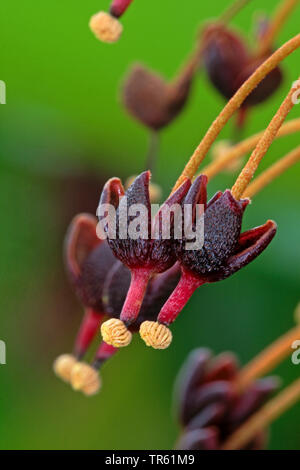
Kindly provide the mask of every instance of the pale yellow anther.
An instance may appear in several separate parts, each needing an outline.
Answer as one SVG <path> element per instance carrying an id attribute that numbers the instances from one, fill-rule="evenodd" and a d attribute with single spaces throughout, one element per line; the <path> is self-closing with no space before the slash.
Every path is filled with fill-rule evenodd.
<path id="1" fill-rule="evenodd" d="M 157 322 L 150 321 L 146 321 L 141 324 L 140 329 L 140 336 L 145 342 L 147 346 L 151 346 L 155 349 L 164 349 L 168 348 L 172 341 L 172 334 L 169 328 L 164 325 Z"/>
<path id="2" fill-rule="evenodd" d="M 228 140 L 220 140 L 213 145 L 211 151 L 212 159 L 215 161 L 222 159 L 232 148 L 232 143 Z M 224 171 L 229 172 L 234 172 L 238 170 L 242 167 L 243 161 L 242 159 L 237 159 L 233 161 L 229 163 L 228 163 L 224 169 Z"/>
<path id="3" fill-rule="evenodd" d="M 91 17 L 89 24 L 90 28 L 96 37 L 103 42 L 112 43 L 116 42 L 120 37 L 123 31 L 123 27 L 121 23 L 115 18 L 108 13 L 101 11 Z"/>
<path id="4" fill-rule="evenodd" d="M 101 329 L 101 333 L 104 341 L 108 344 L 113 346 L 117 348 L 125 347 L 129 345 L 132 339 L 132 335 L 125 325 L 122 321 L 118 319 L 112 318 L 102 324 Z"/>
<path id="5" fill-rule="evenodd" d="M 72 370 L 71 377 L 71 384 L 74 390 L 83 392 L 85 395 L 90 396 L 94 395 L 99 392 L 101 386 L 101 382 L 100 377 L 98 371 L 91 366 L 85 363 L 78 362 Z"/>
<path id="6" fill-rule="evenodd" d="M 73 355 L 69 354 L 63 354 L 56 359 L 53 365 L 53 368 L 56 375 L 66 382 L 70 382 L 70 379 L 72 370 L 77 363 L 76 359 Z"/>
<path id="7" fill-rule="evenodd" d="M 300 324 L 300 303 L 299 303 L 296 308 L 294 314 L 294 318 L 297 324 Z"/>

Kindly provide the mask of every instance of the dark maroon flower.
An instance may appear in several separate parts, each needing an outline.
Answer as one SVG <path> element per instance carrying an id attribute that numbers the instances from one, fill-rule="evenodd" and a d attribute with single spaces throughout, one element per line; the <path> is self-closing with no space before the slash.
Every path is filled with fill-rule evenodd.
<path id="1" fill-rule="evenodd" d="M 272 51 L 262 56 L 258 56 L 249 51 L 243 40 L 238 34 L 219 24 L 220 25 L 210 25 L 204 29 L 202 40 L 203 42 L 203 59 L 209 78 L 215 87 L 226 99 L 230 99 L 259 66 L 271 55 Z M 282 81 L 282 70 L 278 67 L 271 71 L 266 77 L 248 97 L 244 102 L 240 111 L 240 124 L 242 124 L 245 116 L 245 112 L 249 107 L 254 106 L 267 100 L 279 87 Z"/>
<path id="2" fill-rule="evenodd" d="M 257 380 L 242 393 L 238 393 L 235 386 L 235 381 L 239 372 L 239 367 L 235 356 L 230 353 L 224 353 L 214 358 L 208 349 L 197 349 L 190 354 L 179 375 L 176 386 L 176 408 L 182 432 L 176 446 L 180 450 L 215 450 L 220 449 L 222 445 L 234 431 L 238 429 L 244 422 L 260 409 L 278 387 L 278 381 L 273 377 Z M 255 450 L 264 448 L 267 436 L 265 431 L 258 434 L 244 449 Z"/>
<path id="3" fill-rule="evenodd" d="M 119 318 L 130 283 L 130 272 L 128 268 L 115 258 L 106 241 L 100 240 L 96 234 L 97 220 L 94 216 L 87 214 L 80 214 L 74 218 L 69 228 L 65 243 L 65 258 L 68 275 L 76 293 L 85 310 L 85 314 L 75 342 L 73 354 L 64 354 L 55 361 L 54 368 L 56 373 L 66 382 L 70 382 L 76 390 L 80 390 L 87 395 L 91 395 L 97 392 L 100 387 L 99 369 L 105 361 L 114 355 L 117 349 L 103 341 L 98 349 L 91 365 L 81 362 L 105 318 Z M 153 276 L 148 286 L 137 322 L 133 323 L 129 329 L 133 332 L 138 331 L 141 322 L 154 319 L 162 306 L 175 287 L 180 277 L 180 269 L 178 263 L 162 274 Z"/>
<path id="4" fill-rule="evenodd" d="M 195 231 L 196 206 L 200 204 L 205 207 L 204 218 L 204 236 L 202 248 L 196 250 L 187 248 L 186 244 L 188 240 L 184 237 L 180 240 L 175 241 L 176 255 L 182 270 L 181 278 L 176 288 L 159 313 L 155 329 L 158 324 L 169 325 L 174 321 L 193 293 L 198 287 L 206 283 L 210 283 L 226 279 L 259 256 L 269 244 L 275 235 L 277 228 L 275 222 L 269 221 L 264 225 L 241 234 L 241 228 L 244 211 L 249 203 L 249 199 L 237 201 L 229 190 L 217 193 L 207 205 L 207 194 L 206 196 L 207 177 L 202 175 L 195 180 L 184 200 L 183 205 L 191 205 L 193 209 L 193 227 Z M 141 326 L 141 334 L 147 344 L 152 346 L 150 329 L 155 328 L 153 324 L 148 323 L 147 328 L 148 337 L 145 338 Z"/>
<path id="5" fill-rule="evenodd" d="M 150 171 L 147 171 L 138 176 L 125 193 L 120 180 L 116 178 L 110 179 L 103 189 L 99 207 L 105 207 L 108 203 L 116 209 L 116 230 L 114 238 L 110 233 L 108 225 L 103 223 L 103 218 L 99 217 L 100 222 L 104 224 L 104 228 L 108 236 L 108 243 L 114 254 L 131 272 L 131 283 L 120 316 L 120 320 L 105 322 L 101 328 L 103 339 L 110 344 L 119 347 L 128 345 L 132 339 L 128 331 L 128 327 L 137 320 L 149 280 L 154 276 L 169 269 L 176 261 L 172 234 L 173 230 L 174 218 L 171 216 L 170 239 L 162 238 L 162 214 L 165 207 L 181 203 L 190 186 L 190 181 L 186 180 L 182 185 L 162 206 L 156 216 L 152 218 L 149 190 Z M 143 230 L 135 240 L 129 232 L 130 226 L 140 214 L 131 215 L 129 210 L 137 205 L 147 212 L 143 219 L 144 225 Z M 121 220 L 124 213 L 126 214 L 125 226 L 121 227 Z M 158 228 L 156 237 L 152 239 L 154 227 Z"/>
<path id="6" fill-rule="evenodd" d="M 196 68 L 192 65 L 186 68 L 177 80 L 169 83 L 156 73 L 139 64 L 131 69 L 124 84 L 122 92 L 122 99 L 127 110 L 139 121 L 147 127 L 155 131 L 159 130 L 166 126 L 175 119 L 185 105 L 189 95 Z"/>

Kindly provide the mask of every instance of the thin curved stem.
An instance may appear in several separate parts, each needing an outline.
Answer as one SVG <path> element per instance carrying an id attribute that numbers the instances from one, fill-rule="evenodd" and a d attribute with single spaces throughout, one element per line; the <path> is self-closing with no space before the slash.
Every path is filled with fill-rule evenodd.
<path id="1" fill-rule="evenodd" d="M 260 82 L 283 60 L 300 46 L 300 33 L 287 42 L 273 54 L 259 67 L 256 70 L 240 88 L 227 104 L 209 129 L 199 145 L 194 152 L 177 181 L 172 192 L 174 192 L 182 183 L 187 178 L 192 179 L 197 171 L 199 166 L 219 134 L 231 117 L 241 105 L 247 97 Z"/>
<path id="2" fill-rule="evenodd" d="M 299 401 L 300 397 L 300 379 L 298 379 L 284 389 L 281 393 L 271 400 L 252 416 L 234 432 L 222 446 L 221 450 L 238 450 L 244 448 L 255 436 L 259 432 L 263 430 L 286 411 Z"/>
<path id="3" fill-rule="evenodd" d="M 149 141 L 148 150 L 147 154 L 146 161 L 145 169 L 151 171 L 153 177 L 154 172 L 156 163 L 157 162 L 159 147 L 159 132 L 154 130 L 152 130 L 151 132 L 150 130 Z"/>
<path id="4" fill-rule="evenodd" d="M 274 44 L 276 38 L 280 32 L 283 25 L 290 15 L 294 9 L 299 3 L 299 0 L 283 0 L 277 9 L 268 29 L 259 47 L 258 54 L 259 56 L 263 56 L 268 53 L 272 48 Z"/>
<path id="5" fill-rule="evenodd" d="M 219 21 L 225 24 L 229 23 L 243 8 L 253 0 L 236 0 L 220 17 Z"/>
<path id="6" fill-rule="evenodd" d="M 264 131 L 262 131 L 246 139 L 238 144 L 234 146 L 221 158 L 212 162 L 202 169 L 199 174 L 205 174 L 210 181 L 214 177 L 229 165 L 253 150 L 263 135 Z M 281 126 L 275 139 L 277 139 L 300 131 L 300 118 L 289 121 Z"/>
<path id="7" fill-rule="evenodd" d="M 284 157 L 279 160 L 265 171 L 252 182 L 248 187 L 244 193 L 242 197 L 245 198 L 251 198 L 292 166 L 300 161 L 300 146 L 290 152 Z"/>
<path id="8" fill-rule="evenodd" d="M 298 325 L 282 336 L 260 353 L 241 370 L 235 383 L 236 390 L 241 393 L 251 384 L 257 379 L 263 376 L 272 370 L 291 354 L 291 346 L 293 342 L 300 339 L 300 325 Z"/>
<path id="9" fill-rule="evenodd" d="M 264 157 L 272 143 L 277 133 L 291 109 L 295 106 L 296 102 L 293 98 L 295 93 L 300 89 L 300 80 L 298 80 L 293 86 L 277 112 L 271 121 L 243 169 L 237 179 L 231 190 L 232 195 L 237 199 L 240 199 L 254 175 L 263 157 Z"/>

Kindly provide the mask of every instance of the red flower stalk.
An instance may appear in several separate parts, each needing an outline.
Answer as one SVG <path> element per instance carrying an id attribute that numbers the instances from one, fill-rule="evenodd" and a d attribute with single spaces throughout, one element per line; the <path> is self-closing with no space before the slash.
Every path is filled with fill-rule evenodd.
<path id="1" fill-rule="evenodd" d="M 97 218 L 87 214 L 81 214 L 74 218 L 67 234 L 65 246 L 65 256 L 67 269 L 71 282 L 80 301 L 85 309 L 85 314 L 75 342 L 73 354 L 64 354 L 55 361 L 54 368 L 56 373 L 66 382 L 70 382 L 75 390 L 80 390 L 87 395 L 94 395 L 100 388 L 99 370 L 104 362 L 114 355 L 117 349 L 103 341 L 97 351 L 91 365 L 82 361 L 98 330 L 104 318 L 118 318 L 130 284 L 130 270 L 115 258 L 106 241 L 100 240 L 96 234 Z M 130 326 L 131 332 L 137 332 L 141 323 L 145 320 L 154 320 L 158 311 L 162 306 L 178 282 L 180 274 L 180 269 L 178 263 L 166 272 L 153 278 L 149 284 L 141 309 L 138 321 Z"/>
<path id="2" fill-rule="evenodd" d="M 193 208 L 193 229 L 195 230 L 195 220 L 198 203 L 205 207 L 204 220 L 204 238 L 202 248 L 196 250 L 192 249 L 186 249 L 187 238 L 176 241 L 176 255 L 182 270 L 181 278 L 176 288 L 159 313 L 156 323 L 147 322 L 141 326 L 140 332 L 147 345 L 156 346 L 152 340 L 152 332 L 160 325 L 170 325 L 176 318 L 196 289 L 206 283 L 211 283 L 225 279 L 247 265 L 261 254 L 271 241 L 275 235 L 277 228 L 275 222 L 269 221 L 264 225 L 253 229 L 241 234 L 241 228 L 244 211 L 250 200 L 236 200 L 229 190 L 217 193 L 206 205 L 206 195 L 207 177 L 202 175 L 195 180 L 184 200 L 183 205 L 191 204 Z"/>
<path id="3" fill-rule="evenodd" d="M 203 60 L 209 77 L 212 83 L 215 87 L 226 99 L 230 99 L 237 91 L 241 86 L 253 73 L 271 54 L 271 50 L 261 56 L 250 51 L 240 36 L 223 25 L 218 24 L 206 27 L 203 33 Z M 238 124 L 243 126 L 248 109 L 263 102 L 273 95 L 282 82 L 282 73 L 280 68 L 276 67 L 273 71 L 268 74 L 265 78 L 251 93 L 244 102 L 239 112 L 239 117 Z"/>
<path id="4" fill-rule="evenodd" d="M 116 350 L 103 342 L 96 353 L 94 367 L 81 362 L 96 334 L 106 314 L 102 296 L 103 285 L 107 272 L 107 266 L 116 261 L 108 245 L 98 238 L 96 234 L 97 218 L 87 214 L 81 214 L 76 217 L 71 224 L 65 241 L 65 257 L 68 274 L 78 297 L 85 308 L 85 314 L 76 339 L 72 355 L 65 354 L 57 358 L 54 365 L 55 372 L 66 382 L 71 382 L 74 388 L 82 391 L 87 395 L 92 395 L 100 389 L 100 380 L 98 371 L 103 362 L 113 355 Z"/>
<path id="5" fill-rule="evenodd" d="M 111 5 L 110 7 L 110 11 L 111 15 L 117 18 L 121 17 L 125 12 L 133 0 L 114 0 Z"/>
<path id="6" fill-rule="evenodd" d="M 97 14 L 93 15 L 90 21 L 90 27 L 93 32 L 98 39 L 105 42 L 112 43 L 117 41 L 120 37 L 123 31 L 123 28 L 121 24 L 118 20 L 125 12 L 133 0 L 113 0 L 113 1 L 110 7 L 109 13 L 101 11 Z"/>
<path id="7" fill-rule="evenodd" d="M 125 193 L 121 180 L 114 178 L 108 181 L 103 190 L 99 207 L 105 207 L 108 203 L 116 209 L 117 230 L 115 238 L 111 236 L 107 225 L 103 226 L 108 236 L 108 243 L 116 257 L 131 270 L 131 283 L 121 313 L 119 320 L 111 320 L 103 324 L 101 328 L 103 339 L 108 343 L 117 347 L 126 346 L 130 343 L 131 337 L 127 328 L 135 322 L 139 314 L 149 281 L 155 275 L 164 272 L 174 265 L 176 260 L 171 232 L 174 228 L 174 218 L 171 216 L 170 239 L 163 239 L 162 234 L 162 214 L 165 207 L 181 203 L 190 186 L 190 181 L 186 180 L 179 188 L 164 204 L 154 218 L 152 218 L 149 191 L 150 172 L 148 171 L 139 175 Z M 137 239 L 133 239 L 128 230 L 135 217 L 129 215 L 130 209 L 137 204 L 146 209 L 146 221 L 145 233 L 140 234 Z M 126 213 L 125 228 L 125 233 L 121 233 L 121 210 Z M 162 324 L 159 335 L 165 342 L 172 339 L 164 338 L 163 332 L 165 329 Z M 152 230 L 158 227 L 157 238 L 152 238 Z M 104 220 L 100 217 L 100 222 Z"/>
<path id="8" fill-rule="evenodd" d="M 183 450 L 219 450 L 231 434 L 260 409 L 278 387 L 278 381 L 273 377 L 257 380 L 240 393 L 236 390 L 235 382 L 239 372 L 239 368 L 236 358 L 233 354 L 225 353 L 214 358 L 208 349 L 197 349 L 190 354 L 179 375 L 176 386 L 176 408 L 180 425 L 183 430 L 175 448 Z M 265 430 L 256 435 L 243 449 L 252 450 L 264 449 L 267 435 Z"/>

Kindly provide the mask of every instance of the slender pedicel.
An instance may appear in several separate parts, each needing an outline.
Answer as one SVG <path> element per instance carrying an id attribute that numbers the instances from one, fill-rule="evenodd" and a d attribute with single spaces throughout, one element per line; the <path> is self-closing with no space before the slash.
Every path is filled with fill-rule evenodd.
<path id="1" fill-rule="evenodd" d="M 207 165 L 201 172 L 201 174 L 205 174 L 208 178 L 210 180 L 231 164 L 245 155 L 254 149 L 264 133 L 264 131 L 262 131 L 246 139 L 238 144 L 233 146 L 220 158 Z M 297 118 L 283 124 L 275 138 L 275 139 L 279 138 L 295 133 L 300 132 L 300 118 Z"/>
<path id="2" fill-rule="evenodd" d="M 74 351 L 74 355 L 79 361 L 83 358 L 86 352 L 94 338 L 106 314 L 100 314 L 92 309 L 86 308 L 85 314 L 78 333 L 75 343 Z"/>
<path id="3" fill-rule="evenodd" d="M 219 134 L 230 118 L 241 105 L 247 97 L 260 82 L 284 59 L 298 48 L 300 47 L 300 33 L 287 42 L 273 54 L 255 71 L 230 100 L 209 129 L 199 145 L 189 160 L 182 173 L 178 179 L 173 189 L 173 193 L 187 177 L 188 178 L 192 179 L 197 171 L 200 164 L 203 160 L 207 153 Z"/>
<path id="4" fill-rule="evenodd" d="M 123 31 L 123 26 L 118 20 L 125 12 L 133 0 L 114 0 L 110 7 L 110 13 L 105 12 L 101 11 L 91 17 L 89 25 L 92 31 L 98 39 L 104 42 L 111 43 L 118 41 Z"/>
<path id="5" fill-rule="evenodd" d="M 221 448 L 223 450 L 234 450 L 242 448 L 260 431 L 265 429 L 266 427 L 290 408 L 300 399 L 300 379 L 298 379 L 287 387 L 278 395 L 261 408 L 257 413 L 253 415 L 231 435 Z"/>
<path id="6" fill-rule="evenodd" d="M 146 170 L 150 170 L 153 178 L 153 176 L 157 159 L 159 150 L 159 135 L 158 131 L 154 130 L 150 130 L 149 137 L 149 143 L 145 167 Z"/>
<path id="7" fill-rule="evenodd" d="M 248 187 L 244 193 L 242 197 L 245 198 L 251 198 L 277 178 L 295 164 L 300 161 L 300 147 L 297 148 L 288 153 L 287 155 L 279 160 L 270 167 L 255 179 Z"/>
<path id="8" fill-rule="evenodd" d="M 299 0 L 283 0 L 279 5 L 270 24 L 266 33 L 262 41 L 259 46 L 258 55 L 262 56 L 272 49 L 272 45 L 273 45 L 276 38 L 280 32 L 284 23 L 288 18 L 297 5 L 299 5 Z"/>
<path id="9" fill-rule="evenodd" d="M 293 342 L 300 339 L 300 324 L 286 333 L 272 344 L 268 346 L 265 350 L 260 353 L 241 370 L 237 378 L 235 386 L 238 391 L 242 392 L 252 383 L 257 379 L 263 376 L 272 370 L 291 354 L 291 346 Z"/>
<path id="10" fill-rule="evenodd" d="M 236 200 L 240 199 L 254 175 L 262 159 L 267 152 L 280 128 L 288 114 L 297 102 L 293 98 L 294 94 L 300 89 L 300 79 L 293 86 L 277 112 L 270 123 L 249 159 L 247 163 L 241 172 L 231 190 L 232 195 Z"/>
<path id="11" fill-rule="evenodd" d="M 175 321 L 177 317 L 192 295 L 196 289 L 205 283 L 205 280 L 197 279 L 186 271 L 184 269 L 181 278 L 176 288 L 163 307 L 160 312 L 157 321 L 162 324 L 169 325 Z"/>

